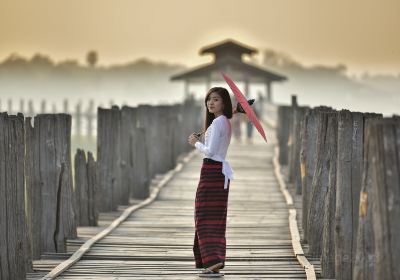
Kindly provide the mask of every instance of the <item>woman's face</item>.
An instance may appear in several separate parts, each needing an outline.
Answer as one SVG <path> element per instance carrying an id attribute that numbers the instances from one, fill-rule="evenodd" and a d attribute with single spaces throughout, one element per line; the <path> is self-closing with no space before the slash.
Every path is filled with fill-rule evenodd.
<path id="1" fill-rule="evenodd" d="M 224 106 L 222 97 L 217 93 L 216 92 L 212 92 L 208 97 L 207 102 L 207 107 L 210 113 L 212 113 L 217 116 L 222 114 L 223 112 Z"/>

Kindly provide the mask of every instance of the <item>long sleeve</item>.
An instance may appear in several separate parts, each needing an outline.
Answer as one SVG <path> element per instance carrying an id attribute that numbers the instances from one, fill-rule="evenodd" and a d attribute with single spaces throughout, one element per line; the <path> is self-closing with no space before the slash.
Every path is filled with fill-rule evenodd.
<path id="1" fill-rule="evenodd" d="M 222 131 L 221 132 L 222 127 L 220 123 L 220 122 L 215 119 L 214 120 L 210 126 L 210 130 L 209 141 L 207 141 L 206 145 L 205 145 L 199 141 L 196 142 L 195 145 L 196 148 L 203 153 L 208 157 L 213 157 L 217 152 L 219 147 L 220 139 Z"/>

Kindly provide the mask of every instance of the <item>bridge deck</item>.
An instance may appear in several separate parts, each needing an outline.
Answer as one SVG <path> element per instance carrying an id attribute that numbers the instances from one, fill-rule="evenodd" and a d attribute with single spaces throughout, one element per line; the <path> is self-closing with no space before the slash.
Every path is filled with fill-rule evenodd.
<path id="1" fill-rule="evenodd" d="M 201 154 L 196 154 L 163 188 L 154 202 L 147 206 L 136 211 L 114 231 L 99 242 L 77 263 L 56 279 L 197 279 L 192 253 L 192 247 L 194 235 L 194 201 L 201 163 Z M 274 145 L 262 143 L 257 138 L 254 144 L 245 144 L 233 143 L 230 148 L 228 159 L 234 171 L 235 180 L 231 182 L 229 198 L 227 230 L 227 256 L 224 279 L 306 279 L 306 274 L 294 256 L 292 247 L 288 221 L 288 210 L 273 173 L 272 159 Z M 38 275 L 43 275 L 62 260 L 51 258 L 35 262 L 35 270 L 40 268 L 42 272 L 31 274 L 29 279 L 37 279 Z M 84 238 L 74 241 L 69 241 L 69 250 L 72 251 L 82 244 Z"/>

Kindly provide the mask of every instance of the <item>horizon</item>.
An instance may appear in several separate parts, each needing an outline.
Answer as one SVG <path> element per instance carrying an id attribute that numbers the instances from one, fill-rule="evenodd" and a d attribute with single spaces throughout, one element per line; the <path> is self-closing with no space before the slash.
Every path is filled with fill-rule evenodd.
<path id="1" fill-rule="evenodd" d="M 30 57 L 37 53 L 49 56 L 56 62 L 74 58 L 84 65 L 86 52 L 96 50 L 99 55 L 99 66 L 119 65 L 145 58 L 155 61 L 192 67 L 209 62 L 211 56 L 199 56 L 199 48 L 230 38 L 260 50 L 270 49 L 287 54 L 306 67 L 317 65 L 332 67 L 339 64 L 346 64 L 348 75 L 359 75 L 365 73 L 398 75 L 400 71 L 400 36 L 397 35 L 400 18 L 397 13 L 400 9 L 400 2 L 395 0 L 356 0 L 351 2 L 337 1 L 328 3 L 315 0 L 295 1 L 291 0 L 271 1 L 254 0 L 246 1 L 223 1 L 215 2 L 208 0 L 198 3 L 190 3 L 180 0 L 172 0 L 167 2 L 138 0 L 134 1 L 88 0 L 84 2 L 73 0 L 66 2 L 56 2 L 49 0 L 40 0 L 33 2 L 3 0 L 3 7 L 0 11 L 0 61 L 4 61 L 12 52 L 24 57 Z M 263 54 L 259 53 L 254 57 L 260 61 Z"/>

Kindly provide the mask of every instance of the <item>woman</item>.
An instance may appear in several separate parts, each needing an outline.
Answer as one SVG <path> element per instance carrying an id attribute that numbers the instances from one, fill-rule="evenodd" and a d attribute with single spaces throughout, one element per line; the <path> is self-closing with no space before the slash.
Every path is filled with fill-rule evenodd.
<path id="1" fill-rule="evenodd" d="M 195 234 L 193 250 L 196 264 L 196 268 L 205 268 L 199 275 L 203 277 L 216 277 L 224 275 L 218 271 L 225 266 L 226 241 L 225 237 L 228 197 L 230 180 L 233 179 L 233 172 L 227 161 L 225 160 L 231 137 L 231 125 L 230 120 L 232 117 L 232 105 L 229 93 L 225 88 L 219 87 L 214 87 L 209 90 L 205 98 L 206 113 L 205 120 L 205 140 L 204 144 L 199 141 L 199 136 L 194 133 L 189 136 L 188 142 L 204 154 L 203 163 L 201 170 L 200 179 L 197 189 L 195 203 Z"/>

